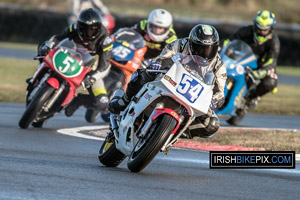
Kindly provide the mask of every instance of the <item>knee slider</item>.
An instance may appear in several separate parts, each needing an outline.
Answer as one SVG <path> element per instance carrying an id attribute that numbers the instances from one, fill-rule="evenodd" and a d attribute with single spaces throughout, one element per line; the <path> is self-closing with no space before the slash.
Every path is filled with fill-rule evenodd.
<path id="1" fill-rule="evenodd" d="M 104 110 L 106 107 L 109 101 L 108 97 L 106 96 L 108 95 L 99 95 L 97 96 L 96 96 L 94 101 L 94 105 L 93 105 L 95 109 L 100 110 Z"/>
<path id="2" fill-rule="evenodd" d="M 274 89 L 277 85 L 277 80 L 272 78 L 269 78 L 269 77 L 265 79 L 263 83 L 264 86 L 267 91 L 270 91 Z"/>

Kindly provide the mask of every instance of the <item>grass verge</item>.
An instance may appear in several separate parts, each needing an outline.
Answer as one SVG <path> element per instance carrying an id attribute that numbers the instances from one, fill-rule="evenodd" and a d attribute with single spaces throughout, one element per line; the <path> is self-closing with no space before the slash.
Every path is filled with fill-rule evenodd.
<path id="1" fill-rule="evenodd" d="M 22 43 L 4 42 L 0 42 L 0 47 L 11 48 L 15 49 L 28 50 L 36 51 L 37 49 L 38 44 L 34 44 Z"/>
<path id="2" fill-rule="evenodd" d="M 27 78 L 32 76 L 36 70 L 38 65 L 38 61 L 9 59 L 5 58 L 0 58 L 0 101 L 5 102 L 25 102 L 25 92 L 27 84 L 24 82 Z M 300 115 L 300 106 L 299 102 L 300 96 L 300 86 L 293 86 L 289 85 L 279 84 L 278 88 L 279 92 L 276 94 L 268 94 L 262 98 L 258 105 L 256 109 L 250 112 L 257 113 L 287 114 Z"/>
<path id="3" fill-rule="evenodd" d="M 293 85 L 279 84 L 278 85 L 278 93 L 275 94 L 269 93 L 262 97 L 257 106 L 254 110 L 251 110 L 251 113 L 259 113 L 278 114 L 295 115 L 299 115 L 300 113 L 300 105 L 299 101 L 300 97 L 300 86 Z"/>
<path id="4" fill-rule="evenodd" d="M 206 139 L 197 137 L 193 140 L 204 143 L 215 143 L 218 145 L 235 145 L 239 146 L 248 147 L 262 148 L 268 151 L 296 151 L 299 155 L 300 151 L 300 131 L 290 131 L 268 130 L 254 130 L 232 129 L 228 129 L 220 128 L 213 138 Z"/>
<path id="5" fill-rule="evenodd" d="M 2 58 L 0 60 L 0 101 L 3 102 L 25 102 L 26 89 L 27 85 L 25 81 L 27 78 L 32 77 L 32 76 L 36 70 L 38 65 L 38 61 L 24 60 L 18 60 Z"/>

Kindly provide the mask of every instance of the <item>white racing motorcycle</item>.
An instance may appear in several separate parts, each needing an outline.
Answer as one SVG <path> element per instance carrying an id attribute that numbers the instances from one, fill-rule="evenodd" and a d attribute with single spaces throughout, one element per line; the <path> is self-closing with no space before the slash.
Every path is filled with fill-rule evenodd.
<path id="1" fill-rule="evenodd" d="M 195 117 L 207 114 L 211 103 L 213 91 L 213 85 L 215 80 L 214 75 L 210 70 L 209 64 L 204 58 L 197 56 L 178 53 L 172 57 L 172 64 L 168 66 L 169 70 L 147 70 L 152 72 L 161 73 L 155 80 L 144 85 L 140 91 L 133 98 L 127 108 L 118 115 L 110 114 L 110 127 L 111 131 L 107 136 L 100 149 L 98 159 L 104 165 L 110 167 L 116 167 L 128 156 L 128 169 L 133 172 L 138 172 L 142 170 L 152 161 L 159 151 L 167 153 L 180 136 L 189 126 L 193 121 Z M 124 90 L 117 90 L 114 96 L 123 96 Z"/>

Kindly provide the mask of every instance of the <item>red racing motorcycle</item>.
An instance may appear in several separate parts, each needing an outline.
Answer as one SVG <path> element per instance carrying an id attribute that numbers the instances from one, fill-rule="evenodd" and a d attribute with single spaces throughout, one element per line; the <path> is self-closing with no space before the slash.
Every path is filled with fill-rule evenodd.
<path id="1" fill-rule="evenodd" d="M 74 42 L 73 40 L 66 39 L 62 41 L 44 57 L 37 57 L 34 59 L 43 59 L 33 77 L 29 82 L 27 89 L 26 102 L 26 108 L 19 122 L 19 126 L 24 129 L 28 128 L 30 124 L 35 127 L 42 127 L 45 120 L 46 120 L 63 110 L 73 99 L 76 95 L 77 88 L 81 85 L 86 89 L 83 83 L 83 80 L 88 72 L 97 66 L 98 62 L 94 55 L 93 57 L 86 48 Z"/>

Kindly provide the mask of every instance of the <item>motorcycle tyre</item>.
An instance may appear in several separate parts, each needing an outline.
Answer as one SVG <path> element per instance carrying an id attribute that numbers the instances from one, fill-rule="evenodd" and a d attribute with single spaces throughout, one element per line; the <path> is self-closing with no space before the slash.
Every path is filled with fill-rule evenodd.
<path id="1" fill-rule="evenodd" d="M 239 125 L 239 124 L 243 119 L 245 117 L 246 113 L 245 111 L 237 111 L 237 115 L 235 116 L 233 116 L 227 120 L 226 121 L 228 124 L 236 126 Z"/>
<path id="2" fill-rule="evenodd" d="M 101 113 L 101 112 L 94 109 L 87 108 L 89 109 L 86 110 L 85 117 L 86 121 L 90 123 L 94 123 L 100 115 Z"/>
<path id="3" fill-rule="evenodd" d="M 19 121 L 19 127 L 25 129 L 29 127 L 29 126 L 32 122 L 37 116 L 46 102 L 48 101 L 50 96 L 52 95 L 55 90 L 56 89 L 52 87 L 47 83 L 45 83 L 40 89 L 34 97 L 30 102 L 26 108 L 25 112 L 24 113 Z"/>
<path id="4" fill-rule="evenodd" d="M 147 135 L 150 134 L 150 138 L 146 138 L 146 140 L 142 147 L 136 152 L 135 149 L 136 149 L 139 142 L 137 144 L 134 148 L 129 157 L 127 165 L 128 165 L 128 169 L 132 172 L 139 172 L 145 168 L 154 158 L 159 152 L 164 144 L 165 144 L 167 140 L 176 126 L 177 122 L 173 117 L 167 114 L 164 114 L 164 115 L 160 117 L 156 120 L 154 122 L 150 128 L 151 131 L 152 127 L 152 126 L 157 125 L 155 129 L 153 134 L 147 133 Z"/>
<path id="5" fill-rule="evenodd" d="M 105 140 L 102 145 L 99 151 L 98 160 L 99 158 L 100 163 L 108 167 L 117 167 L 126 157 L 124 154 L 117 149 L 116 148 L 115 141 L 113 141 L 110 145 L 109 142 Z"/>

